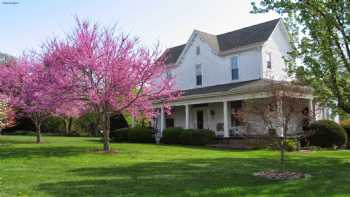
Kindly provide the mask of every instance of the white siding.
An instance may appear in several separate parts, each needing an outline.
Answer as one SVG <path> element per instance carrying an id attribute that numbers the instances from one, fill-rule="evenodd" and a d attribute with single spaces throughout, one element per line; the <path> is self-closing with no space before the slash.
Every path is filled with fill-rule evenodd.
<path id="1" fill-rule="evenodd" d="M 264 78 L 272 78 L 276 80 L 285 80 L 288 78 L 287 75 L 287 67 L 283 57 L 287 57 L 289 49 L 289 45 L 288 38 L 283 28 L 284 28 L 282 23 L 279 23 L 275 30 L 273 32 L 268 40 L 263 46 L 262 52 L 263 66 L 263 74 Z M 267 68 L 266 54 L 270 52 L 271 56 L 272 65 L 271 69 Z"/>
<path id="2" fill-rule="evenodd" d="M 171 116 L 171 118 L 174 118 L 174 126 L 176 127 L 180 127 L 185 128 L 185 106 L 180 106 L 182 107 L 174 107 L 174 112 Z"/>
<path id="3" fill-rule="evenodd" d="M 261 48 L 254 48 L 249 50 L 236 53 L 223 57 L 216 54 L 217 52 L 212 49 L 208 44 L 197 35 L 193 35 L 194 39 L 193 39 L 180 64 L 176 67 L 172 69 L 172 74 L 176 79 L 176 83 L 179 88 L 183 90 L 188 89 L 197 88 L 195 81 L 195 67 L 198 63 L 202 65 L 203 79 L 203 83 L 201 87 L 210 86 L 234 82 L 246 81 L 255 79 L 259 79 L 261 75 Z M 239 80 L 231 80 L 231 62 L 230 60 L 233 55 L 239 55 Z M 200 55 L 196 55 L 196 48 L 198 45 L 200 48 Z"/>
<path id="4" fill-rule="evenodd" d="M 272 78 L 278 80 L 291 79 L 287 77 L 287 67 L 283 57 L 286 57 L 290 48 L 288 41 L 288 36 L 285 31 L 284 23 L 279 23 L 267 41 L 261 46 L 243 47 L 248 49 L 243 50 L 237 49 L 238 52 L 223 56 L 219 56 L 217 51 L 210 47 L 206 40 L 196 31 L 194 31 L 183 53 L 180 57 L 177 65 L 171 68 L 172 76 L 176 78 L 176 83 L 179 88 L 183 90 L 216 85 L 228 83 L 246 81 L 265 78 Z M 239 57 L 239 80 L 232 80 L 231 69 L 231 58 L 236 55 Z M 197 86 L 196 81 L 195 68 L 198 63 L 202 65 L 203 81 L 202 86 Z M 267 68 L 266 55 L 267 53 L 271 54 L 272 69 Z M 197 54 L 197 47 L 200 47 L 200 55 Z"/>

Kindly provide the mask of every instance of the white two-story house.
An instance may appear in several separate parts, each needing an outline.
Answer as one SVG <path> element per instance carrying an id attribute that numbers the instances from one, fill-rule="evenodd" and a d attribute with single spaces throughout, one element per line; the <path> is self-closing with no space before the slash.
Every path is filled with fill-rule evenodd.
<path id="1" fill-rule="evenodd" d="M 160 115 L 155 121 L 155 127 L 162 132 L 165 128 L 172 127 L 207 129 L 214 130 L 217 136 L 228 137 L 246 133 L 263 134 L 267 132 L 259 118 L 252 114 L 245 117 L 246 124 L 242 125 L 239 121 L 235 120 L 234 113 L 238 111 L 244 111 L 244 101 L 248 99 L 254 99 L 263 97 L 263 87 L 270 80 L 289 80 L 286 70 L 286 64 L 283 57 L 287 56 L 290 48 L 287 31 L 281 19 L 277 19 L 219 35 L 214 35 L 196 30 L 195 29 L 186 44 L 167 49 L 165 53 L 166 57 L 167 77 L 174 77 L 177 85 L 183 92 L 182 98 L 172 103 L 172 115 L 166 115 L 161 105 L 155 103 L 155 107 L 160 109 Z M 312 92 L 304 94 L 305 107 L 310 109 L 314 106 Z M 302 117 L 302 110 L 299 114 L 295 114 L 295 121 L 298 121 L 298 116 Z M 295 127 L 294 131 L 299 130 Z"/>

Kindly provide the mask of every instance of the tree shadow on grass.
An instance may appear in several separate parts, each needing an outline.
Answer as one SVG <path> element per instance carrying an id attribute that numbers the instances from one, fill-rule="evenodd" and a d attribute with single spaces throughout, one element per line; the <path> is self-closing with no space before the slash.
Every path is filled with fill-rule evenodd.
<path id="1" fill-rule="evenodd" d="M 190 159 L 178 160 L 170 162 L 147 162 L 124 166 L 115 166 L 100 168 L 81 168 L 70 172 L 76 175 L 79 180 L 50 183 L 43 183 L 37 188 L 53 196 L 62 196 L 66 197 L 75 196 L 90 196 L 99 197 L 122 196 L 288 196 L 320 196 L 345 195 L 350 193 L 350 188 L 346 186 L 350 185 L 350 178 L 345 177 L 350 169 L 350 164 L 342 162 L 342 160 L 326 158 L 314 158 L 310 159 L 290 159 L 287 168 L 293 170 L 297 170 L 307 172 L 314 176 L 310 178 L 294 181 L 271 181 L 253 176 L 253 172 L 269 169 L 275 169 L 279 166 L 277 161 L 273 159 L 259 158 L 228 158 L 206 159 Z"/>
<path id="2" fill-rule="evenodd" d="M 36 141 L 34 136 L 25 136 L 25 138 L 19 139 L 18 138 L 14 139 L 12 137 L 14 136 L 10 136 L 10 138 L 7 136 L 0 136 L 0 147 L 13 145 L 30 144 L 36 144 Z"/>
<path id="3" fill-rule="evenodd" d="M 87 148 L 81 147 L 71 146 L 63 147 L 51 146 L 41 146 L 40 144 L 35 147 L 36 148 L 30 147 L 10 147 L 12 146 L 6 147 L 0 147 L 0 160 L 4 159 L 15 158 L 23 158 L 42 157 L 62 157 L 78 155 L 84 153 L 92 151 L 92 150 Z"/>

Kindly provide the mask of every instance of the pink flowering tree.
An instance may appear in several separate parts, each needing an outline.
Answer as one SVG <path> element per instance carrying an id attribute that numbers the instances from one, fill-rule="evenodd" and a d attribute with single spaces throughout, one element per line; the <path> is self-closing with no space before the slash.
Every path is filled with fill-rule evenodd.
<path id="1" fill-rule="evenodd" d="M 36 143 L 42 143 L 41 132 L 41 127 L 42 123 L 50 114 L 58 106 L 62 103 L 62 92 L 59 86 L 54 86 L 60 82 L 53 83 L 55 80 L 54 76 L 49 73 L 55 73 L 47 67 L 40 63 L 41 62 L 39 58 L 30 57 L 26 56 L 10 62 L 0 67 L 0 92 L 6 97 L 9 106 L 19 112 L 18 114 L 30 118 L 34 123 L 37 135 Z"/>
<path id="2" fill-rule="evenodd" d="M 97 115 L 100 124 L 100 129 L 103 134 L 104 147 L 104 151 L 110 151 L 109 141 L 110 125 L 110 117 L 115 114 L 125 113 L 130 113 L 135 117 L 140 116 L 151 117 L 156 115 L 152 105 L 155 99 L 162 101 L 165 106 L 168 106 L 169 102 L 177 98 L 179 94 L 172 79 L 166 79 L 163 74 L 165 70 L 163 63 L 160 59 L 157 50 L 150 50 L 141 45 L 138 41 L 122 34 L 115 34 L 114 30 L 101 28 L 95 24 L 91 24 L 87 21 L 81 22 L 77 19 L 77 25 L 72 34 L 67 35 L 66 39 L 61 41 L 57 40 L 51 41 L 46 47 L 44 64 L 55 68 L 57 75 L 61 75 L 70 85 L 72 91 L 67 94 L 70 99 L 83 101 L 86 108 Z"/>
<path id="3" fill-rule="evenodd" d="M 2 135 L 2 129 L 9 127 L 15 124 L 15 113 L 11 107 L 10 109 L 10 107 L 7 103 L 2 100 L 1 102 L 0 100 L 0 135 Z"/>
<path id="4" fill-rule="evenodd" d="M 67 135 L 72 132 L 71 131 L 74 117 L 75 118 L 81 117 L 86 111 L 85 104 L 85 103 L 79 100 L 70 100 L 72 101 L 62 102 L 63 103 L 59 106 L 57 106 L 53 113 L 53 115 L 60 117 L 63 119 L 65 128 L 65 134 Z"/>

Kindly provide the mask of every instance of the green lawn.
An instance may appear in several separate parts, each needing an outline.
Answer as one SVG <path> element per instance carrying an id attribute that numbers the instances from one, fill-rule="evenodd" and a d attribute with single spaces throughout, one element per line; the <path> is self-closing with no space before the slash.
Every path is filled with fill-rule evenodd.
<path id="1" fill-rule="evenodd" d="M 306 179 L 294 181 L 270 181 L 252 176 L 255 171 L 278 168 L 278 152 L 266 151 L 232 151 L 204 148 L 141 144 L 113 144 L 112 148 L 119 151 L 114 154 L 105 154 L 95 151 L 102 147 L 97 138 L 82 138 L 44 137 L 45 143 L 40 145 L 34 144 L 34 137 L 0 136 L 0 197 L 9 197 L 19 196 L 38 197 L 42 196 L 65 197 L 76 196 L 80 197 L 139 196 L 211 196 L 308 196 L 350 196 L 350 151 L 329 151 L 302 153 L 287 153 L 288 161 L 287 167 L 293 170 L 310 173 L 312 177 Z"/>

